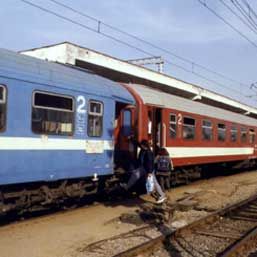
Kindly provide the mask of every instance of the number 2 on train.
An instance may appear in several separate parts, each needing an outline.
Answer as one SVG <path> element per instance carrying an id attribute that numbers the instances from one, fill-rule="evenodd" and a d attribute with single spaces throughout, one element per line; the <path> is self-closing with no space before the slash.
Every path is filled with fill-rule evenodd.
<path id="1" fill-rule="evenodd" d="M 85 110 L 86 102 L 85 97 L 80 95 L 80 96 L 77 97 L 77 105 L 78 103 L 77 108 L 77 113 L 86 113 L 86 108 Z"/>
<path id="2" fill-rule="evenodd" d="M 178 123 L 177 121 L 178 125 L 180 125 L 182 124 L 182 114 L 180 112 L 178 115 Z"/>

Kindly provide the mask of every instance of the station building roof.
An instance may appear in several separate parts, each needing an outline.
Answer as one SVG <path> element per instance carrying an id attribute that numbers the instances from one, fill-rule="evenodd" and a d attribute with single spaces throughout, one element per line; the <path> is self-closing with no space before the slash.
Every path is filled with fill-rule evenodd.
<path id="1" fill-rule="evenodd" d="M 90 49 L 86 48 L 67 42 L 63 42 L 63 43 L 22 51 L 22 54 L 33 56 L 38 58 L 70 65 L 78 66 L 82 68 L 90 70 L 100 75 L 111 79 L 118 82 L 139 84 L 146 85 L 149 87 L 156 88 L 165 92 L 180 96 L 192 100 L 196 100 L 199 102 L 214 106 L 242 114 L 257 118 L 257 109 L 248 105 L 244 104 L 233 99 L 192 84 L 158 72 L 107 55 Z"/>
<path id="2" fill-rule="evenodd" d="M 80 68 L 68 67 L 66 65 L 44 61 L 33 57 L 22 55 L 15 52 L 0 48 L 0 77 L 19 79 L 34 83 L 45 84 L 51 86 L 59 86 L 62 88 L 72 90 L 76 90 L 89 93 L 89 94 L 103 96 L 113 98 L 117 101 L 128 103 L 134 103 L 134 99 L 128 91 L 115 82 L 97 75 L 88 70 L 86 73 L 84 69 L 82 72 Z"/>

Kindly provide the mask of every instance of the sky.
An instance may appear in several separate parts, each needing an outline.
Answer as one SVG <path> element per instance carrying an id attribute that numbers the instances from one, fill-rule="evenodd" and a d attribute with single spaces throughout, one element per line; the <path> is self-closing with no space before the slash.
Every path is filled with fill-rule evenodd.
<path id="1" fill-rule="evenodd" d="M 128 0 L 124 1 L 118 0 L 75 0 L 57 0 L 60 2 L 106 23 L 143 39 L 175 54 L 232 78 L 235 82 L 227 80 L 194 66 L 194 72 L 219 83 L 212 83 L 190 72 L 186 72 L 169 63 L 174 63 L 192 71 L 192 64 L 184 62 L 175 57 L 116 32 L 102 25 L 101 31 L 150 53 L 155 56 L 160 56 L 169 61 L 164 63 L 164 72 L 179 79 L 192 83 L 232 98 L 257 108 L 257 89 L 250 89 L 251 84 L 257 82 L 257 34 L 250 30 L 222 4 L 222 1 L 233 8 L 231 0 L 203 0 L 209 6 L 244 34 L 251 39 L 256 46 L 252 45 L 215 16 L 196 0 Z M 96 33 L 59 18 L 29 5 L 19 0 L 2 0 L 0 12 L 0 33 L 1 37 L 0 48 L 19 51 L 67 41 L 126 60 L 147 57 L 147 55 Z M 49 0 L 27 0 L 29 1 L 74 20 L 90 28 L 97 29 L 98 23 L 61 7 Z M 257 0 L 248 0 L 253 9 L 257 12 Z M 237 0 L 241 3 L 245 0 Z"/>

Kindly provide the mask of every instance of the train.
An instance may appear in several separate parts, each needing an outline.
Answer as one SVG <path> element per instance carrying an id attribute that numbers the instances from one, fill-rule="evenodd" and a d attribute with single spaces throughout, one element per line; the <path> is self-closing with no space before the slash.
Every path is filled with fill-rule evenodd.
<path id="1" fill-rule="evenodd" d="M 231 165 L 244 164 L 252 167 L 256 166 L 257 156 L 256 134 L 257 120 L 248 116 L 194 101 L 139 84 L 118 83 L 100 76 L 88 70 L 69 65 L 45 61 L 0 48 L 0 160 L 1 164 L 0 175 L 0 214 L 5 214 L 11 211 L 22 211 L 52 204 L 59 204 L 70 198 L 82 198 L 87 195 L 94 194 L 103 188 L 119 182 L 121 174 L 125 174 L 131 168 L 131 164 L 137 158 L 138 148 L 135 143 L 145 139 L 149 140 L 156 154 L 161 146 L 167 149 L 173 161 L 175 169 L 173 179 L 175 183 L 180 175 L 184 175 L 187 179 L 201 173 L 202 168 L 214 165 Z"/>

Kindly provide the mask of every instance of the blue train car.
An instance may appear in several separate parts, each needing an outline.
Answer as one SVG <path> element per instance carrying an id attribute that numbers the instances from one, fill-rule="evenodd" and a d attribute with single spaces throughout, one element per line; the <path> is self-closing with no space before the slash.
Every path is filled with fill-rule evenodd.
<path id="1" fill-rule="evenodd" d="M 83 71 L 63 65 L 44 61 L 5 50 L 0 49 L 0 161 L 1 165 L 0 174 L 0 213 L 6 211 L 17 208 L 22 208 L 32 202 L 50 202 L 54 199 L 59 199 L 63 195 L 67 196 L 83 195 L 88 185 L 83 178 L 92 178 L 95 173 L 99 176 L 112 174 L 114 166 L 114 129 L 117 113 L 127 106 L 134 103 L 133 97 L 124 88 L 113 82 L 87 71 Z M 51 181 L 53 186 L 48 186 Z"/>

